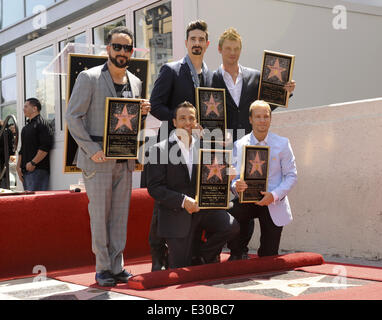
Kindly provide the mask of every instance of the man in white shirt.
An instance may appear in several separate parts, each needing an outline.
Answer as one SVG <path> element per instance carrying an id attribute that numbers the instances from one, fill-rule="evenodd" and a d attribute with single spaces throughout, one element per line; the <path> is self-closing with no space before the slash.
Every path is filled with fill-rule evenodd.
<path id="1" fill-rule="evenodd" d="M 258 91 L 260 76 L 260 71 L 239 65 L 239 60 L 242 48 L 242 42 L 240 34 L 233 28 L 229 28 L 223 32 L 219 39 L 218 50 L 222 57 L 222 65 L 214 72 L 212 80 L 212 87 L 226 89 L 227 129 L 233 130 L 233 141 L 235 141 L 251 131 L 252 129 L 248 121 L 249 114 L 248 112 L 250 104 L 258 98 Z M 296 83 L 293 79 L 285 85 L 285 89 L 290 93 L 294 91 Z"/>
<path id="2" fill-rule="evenodd" d="M 153 215 L 157 215 L 157 232 L 159 237 L 165 238 L 169 251 L 169 268 L 175 268 L 187 266 L 192 264 L 195 235 L 200 227 L 210 235 L 207 241 L 200 246 L 199 252 L 202 263 L 208 263 L 215 262 L 225 243 L 239 233 L 239 225 L 231 215 L 224 210 L 200 210 L 195 197 L 197 178 L 197 168 L 199 153 L 199 143 L 192 135 L 192 131 L 198 128 L 195 108 L 189 101 L 180 104 L 174 112 L 173 124 L 176 130 L 169 138 L 153 146 L 150 150 L 149 162 L 147 166 L 147 186 L 149 194 L 154 198 L 155 202 Z"/>
<path id="3" fill-rule="evenodd" d="M 245 181 L 240 180 L 240 175 L 244 145 L 264 145 L 269 146 L 269 150 L 268 189 L 261 192 L 264 197 L 259 201 L 255 203 L 239 203 L 238 198 L 233 201 L 234 205 L 229 211 L 240 224 L 240 234 L 228 244 L 231 251 L 230 260 L 235 260 L 244 259 L 243 255 L 248 244 L 249 222 L 255 218 L 259 218 L 261 234 L 260 241 L 260 246 L 258 250 L 258 256 L 264 256 L 277 255 L 281 237 L 282 228 L 292 221 L 292 215 L 287 195 L 297 181 L 297 172 L 294 155 L 288 139 L 269 132 L 269 128 L 271 123 L 271 109 L 268 103 L 258 100 L 251 104 L 249 111 L 250 116 L 249 121 L 252 127 L 252 132 L 235 142 L 233 150 L 234 163 L 237 174 L 236 178 L 232 182 L 232 190 L 237 197 L 240 192 L 246 191 L 248 186 Z"/>

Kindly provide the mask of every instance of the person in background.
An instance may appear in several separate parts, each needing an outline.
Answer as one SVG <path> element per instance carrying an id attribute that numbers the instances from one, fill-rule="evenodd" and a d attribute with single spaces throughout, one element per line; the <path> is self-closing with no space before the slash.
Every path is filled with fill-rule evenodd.
<path id="1" fill-rule="evenodd" d="M 41 104 L 39 100 L 35 98 L 28 98 L 25 103 L 23 109 L 27 122 L 21 132 L 21 146 L 18 155 L 18 159 L 16 169 L 20 180 L 23 184 L 24 190 L 33 191 L 44 191 L 49 189 L 50 164 L 49 155 L 53 145 L 53 131 L 47 120 L 42 117 L 41 113 Z"/>
<path id="2" fill-rule="evenodd" d="M 15 161 L 13 141 L 14 141 L 14 125 L 8 125 L 8 128 L 4 128 L 3 134 L 0 137 L 0 188 L 7 188 L 6 175 L 6 164 L 9 163 L 9 165 Z M 3 128 L 4 124 L 3 120 L 0 120 L 0 133 Z M 6 144 L 8 148 L 8 154 L 5 154 Z M 10 179 L 11 177 L 11 166 L 9 166 L 10 170 Z"/>

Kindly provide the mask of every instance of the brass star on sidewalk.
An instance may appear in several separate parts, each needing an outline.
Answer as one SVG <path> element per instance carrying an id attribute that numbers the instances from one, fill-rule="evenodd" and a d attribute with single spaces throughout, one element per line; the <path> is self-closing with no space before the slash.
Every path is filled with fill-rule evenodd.
<path id="1" fill-rule="evenodd" d="M 125 126 L 131 130 L 133 130 L 132 126 L 131 121 L 135 116 L 136 118 L 136 114 L 129 114 L 127 110 L 127 106 L 125 105 L 123 108 L 122 113 L 118 114 L 114 114 L 115 117 L 118 118 L 118 122 L 116 127 L 115 130 L 119 129 L 120 127 Z"/>
<path id="2" fill-rule="evenodd" d="M 279 60 L 277 57 L 273 65 L 266 65 L 267 68 L 270 69 L 270 72 L 267 78 L 268 79 L 273 78 L 271 77 L 275 76 L 281 81 L 279 82 L 283 82 L 281 73 L 288 69 L 280 67 Z"/>
<path id="3" fill-rule="evenodd" d="M 240 290 L 238 291 L 251 290 L 276 289 L 294 296 L 298 296 L 310 288 L 331 288 L 344 289 L 351 286 L 360 286 L 358 285 L 348 284 L 344 283 L 328 282 L 319 282 L 328 275 L 321 275 L 319 276 L 309 277 L 290 280 L 274 279 L 266 280 L 261 280 L 253 279 L 256 283 L 256 284 L 233 288 L 229 290 Z"/>

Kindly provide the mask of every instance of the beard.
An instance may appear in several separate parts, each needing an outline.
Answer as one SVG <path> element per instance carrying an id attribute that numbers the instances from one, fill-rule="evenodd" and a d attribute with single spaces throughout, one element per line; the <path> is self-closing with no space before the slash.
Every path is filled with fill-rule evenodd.
<path id="1" fill-rule="evenodd" d="M 193 48 L 192 46 L 192 51 L 191 51 L 193 55 L 201 55 L 202 53 L 202 48 L 198 46 L 194 46 Z"/>
<path id="2" fill-rule="evenodd" d="M 110 61 L 118 68 L 124 68 L 128 67 L 129 62 L 128 58 L 123 56 L 117 55 L 118 56 L 114 57 L 109 56 Z M 118 58 L 124 58 L 125 62 L 120 62 L 119 63 Z"/>

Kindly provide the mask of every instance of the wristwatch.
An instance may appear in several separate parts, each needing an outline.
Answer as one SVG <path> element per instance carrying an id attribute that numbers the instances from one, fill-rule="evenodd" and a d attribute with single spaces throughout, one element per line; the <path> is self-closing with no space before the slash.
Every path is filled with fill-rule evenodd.
<path id="1" fill-rule="evenodd" d="M 34 166 L 38 165 L 32 160 L 29 162 Z"/>

